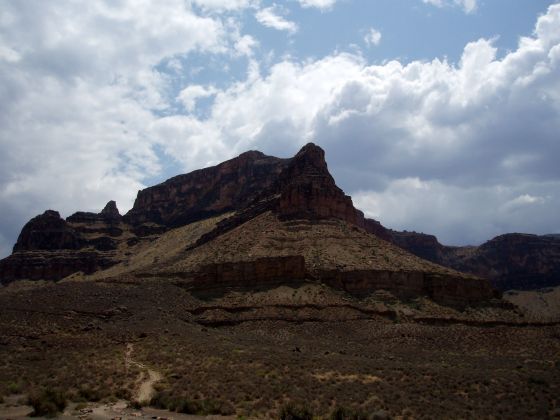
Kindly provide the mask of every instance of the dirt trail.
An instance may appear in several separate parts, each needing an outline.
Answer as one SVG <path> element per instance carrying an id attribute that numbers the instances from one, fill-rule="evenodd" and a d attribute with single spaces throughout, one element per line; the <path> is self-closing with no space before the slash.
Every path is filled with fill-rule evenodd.
<path id="1" fill-rule="evenodd" d="M 144 370 L 141 375 L 141 382 L 134 398 L 137 402 L 144 403 L 149 402 L 155 393 L 154 384 L 162 379 L 164 377 L 160 373 L 149 368 L 147 366 L 132 359 L 132 355 L 134 348 L 132 343 L 128 343 L 125 355 L 125 364 L 128 369 L 132 364 Z"/>

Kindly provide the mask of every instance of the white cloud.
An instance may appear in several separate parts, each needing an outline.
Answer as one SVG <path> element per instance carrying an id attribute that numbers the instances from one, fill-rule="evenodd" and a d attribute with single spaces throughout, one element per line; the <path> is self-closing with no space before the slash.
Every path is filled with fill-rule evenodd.
<path id="1" fill-rule="evenodd" d="M 265 75 L 255 69 L 247 80 L 217 93 L 209 118 L 201 121 L 178 117 L 170 123 L 178 134 L 205 138 L 208 152 L 200 154 L 201 159 L 212 161 L 250 149 L 260 149 L 271 154 L 289 156 L 308 140 L 315 140 L 326 149 L 330 167 L 340 185 L 349 193 L 360 192 L 358 204 L 390 227 L 410 229 L 420 225 L 424 231 L 437 233 L 446 243 L 479 242 L 496 233 L 524 230 L 538 232 L 555 229 L 560 191 L 560 175 L 556 158 L 560 153 L 557 134 L 560 130 L 560 36 L 555 29 L 560 23 L 560 5 L 554 5 L 537 23 L 535 37 L 522 39 L 515 51 L 498 58 L 491 40 L 482 39 L 466 45 L 458 66 L 439 60 L 404 64 L 394 61 L 379 65 L 368 65 L 361 56 L 338 54 L 303 63 L 286 60 L 272 66 Z M 524 196 L 552 198 L 512 211 L 508 203 Z M 190 150 L 177 141 L 169 145 L 169 153 L 192 164 Z"/>
<path id="2" fill-rule="evenodd" d="M 183 105 L 187 111 L 191 112 L 195 109 L 196 105 L 196 101 L 200 98 L 205 98 L 213 96 L 217 91 L 214 87 L 211 86 L 207 87 L 199 85 L 190 85 L 184 89 L 180 92 L 177 98 Z"/>
<path id="3" fill-rule="evenodd" d="M 190 0 L 191 3 L 196 5 L 200 7 L 205 10 L 212 11 L 231 11 L 240 10 L 248 8 L 255 7 L 259 4 L 259 0 Z"/>
<path id="4" fill-rule="evenodd" d="M 255 38 L 249 35 L 244 35 L 239 37 L 234 46 L 235 52 L 239 55 L 250 57 L 253 56 L 254 49 L 258 47 L 259 43 Z"/>
<path id="5" fill-rule="evenodd" d="M 374 28 L 370 28 L 367 32 L 364 38 L 365 43 L 370 46 L 376 46 L 380 44 L 382 36 L 381 32 Z"/>
<path id="6" fill-rule="evenodd" d="M 317 8 L 323 11 L 329 10 L 333 7 L 337 0 L 298 0 L 301 6 L 305 8 Z"/>
<path id="7" fill-rule="evenodd" d="M 50 207 L 67 214 L 76 210 L 99 210 L 108 199 L 117 199 L 120 209 L 126 211 L 147 178 L 158 173 L 162 151 L 176 158 L 188 172 L 253 148 L 287 158 L 310 139 L 326 148 L 329 165 L 340 185 L 349 193 L 357 193 L 356 203 L 391 227 L 423 230 L 438 234 L 445 243 L 478 242 L 496 233 L 524 230 L 538 232 L 558 230 L 557 210 L 560 206 L 560 173 L 558 168 L 560 116 L 560 5 L 554 5 L 538 20 L 533 37 L 521 38 L 517 49 L 498 59 L 492 41 L 482 39 L 466 45 L 459 65 L 440 60 L 404 64 L 396 61 L 370 66 L 362 56 L 340 53 L 302 62 L 285 59 L 263 71 L 253 53 L 257 41 L 240 33 L 239 27 L 215 14 L 200 17 L 182 0 L 142 3 L 126 0 L 118 2 L 8 2 L 4 6 L 0 29 L 0 200 L 2 204 L 1 235 L 14 239 L 24 221 Z M 186 68 L 179 59 L 192 51 L 250 57 L 247 79 L 222 88 L 194 85 L 183 90 L 178 99 L 193 111 L 199 98 L 215 96 L 204 118 L 188 115 L 168 115 L 169 75 L 156 71 L 162 62 L 175 72 L 204 71 L 198 66 Z M 295 31 L 295 23 L 281 19 L 267 22 L 282 25 L 282 30 Z M 229 11 L 242 2 L 219 3 Z"/>
<path id="8" fill-rule="evenodd" d="M 161 166 L 154 147 L 163 139 L 147 136 L 158 118 L 157 112 L 169 106 L 164 95 L 169 86 L 168 76 L 157 71 L 155 66 L 165 59 L 196 52 L 204 52 L 212 54 L 235 53 L 235 45 L 239 43 L 238 51 L 248 53 L 251 43 L 236 33 L 229 33 L 222 18 L 197 16 L 184 0 L 144 1 L 123 0 L 87 2 L 61 1 L 55 2 L 33 1 L 4 3 L 0 15 L 0 146 L 0 200 L 3 209 L 0 227 L 3 237 L 13 241 L 25 221 L 48 208 L 56 209 L 67 215 L 77 210 L 99 210 L 110 199 L 116 199 L 122 212 L 130 208 L 138 189 L 143 188 L 145 180 L 159 172 Z M 178 60 L 169 64 L 178 71 L 182 70 Z M 0 244 L 4 251 L 7 244 Z"/>
<path id="9" fill-rule="evenodd" d="M 454 5 L 462 7 L 465 13 L 469 14 L 475 12 L 478 6 L 477 0 L 422 0 L 424 3 L 433 5 L 437 7 L 451 6 Z"/>
<path id="10" fill-rule="evenodd" d="M 534 183 L 505 186 L 480 186 L 464 187 L 449 185 L 441 181 L 422 181 L 417 178 L 404 178 L 391 181 L 382 191 L 358 192 L 352 196 L 355 205 L 365 210 L 367 216 L 383 220 L 384 225 L 401 230 L 414 230 L 426 233 L 435 234 L 443 244 L 454 245 L 477 244 L 500 234 L 511 232 L 528 232 L 540 234 L 546 234 L 560 227 L 551 209 L 560 205 L 560 196 L 547 198 L 525 194 L 518 195 L 521 190 L 528 189 L 539 191 L 543 189 L 558 188 L 558 183 L 554 186 L 545 186 Z"/>
<path id="11" fill-rule="evenodd" d="M 264 26 L 275 29 L 281 31 L 286 31 L 290 33 L 294 33 L 297 32 L 298 28 L 297 24 L 293 22 L 286 19 L 278 14 L 278 7 L 272 6 L 259 10 L 255 15 L 256 20 Z"/>

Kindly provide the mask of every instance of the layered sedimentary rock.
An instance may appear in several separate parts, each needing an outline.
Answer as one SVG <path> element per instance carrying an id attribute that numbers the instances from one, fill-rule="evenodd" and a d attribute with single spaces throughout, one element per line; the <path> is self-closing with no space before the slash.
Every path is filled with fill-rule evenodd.
<path id="1" fill-rule="evenodd" d="M 292 218 L 322 219 L 335 218 L 343 220 L 363 227 L 363 214 L 354 208 L 351 198 L 345 194 L 335 183 L 327 168 L 323 150 L 314 144 L 306 144 L 291 161 L 287 168 L 281 173 L 278 187 L 280 196 L 277 211 L 280 216 L 287 219 Z"/>
<path id="2" fill-rule="evenodd" d="M 116 203 L 112 200 L 100 213 L 78 212 L 64 220 L 57 211 L 47 210 L 43 214 L 33 218 L 24 226 L 15 245 L 13 254 L 0 261 L 0 282 L 5 283 L 20 279 L 37 280 L 58 280 L 77 272 L 82 272 L 88 274 L 104 269 L 119 262 L 115 252 L 123 232 Z"/>
<path id="3" fill-rule="evenodd" d="M 0 262 L 0 273 L 3 283 L 20 278 L 57 280 L 78 271 L 88 274 L 118 264 L 106 272 L 108 276 L 176 278 L 199 290 L 234 287 L 250 288 L 265 284 L 299 281 L 319 281 L 360 297 L 384 288 L 402 298 L 423 295 L 444 303 L 465 304 L 493 299 L 496 295 L 486 281 L 422 260 L 389 243 L 395 236 L 375 220 L 365 219 L 362 212 L 354 208 L 352 201 L 336 184 L 328 169 L 323 149 L 311 143 L 306 145 L 292 159 L 280 159 L 257 152 L 248 152 L 219 165 L 179 176 L 139 192 L 132 211 L 121 217 L 115 202 L 110 201 L 100 213 L 78 212 L 64 220 L 52 210 L 31 220 L 23 229 L 13 255 Z M 212 215 L 222 215 L 187 241 L 179 241 L 172 232 L 180 227 L 200 223 Z M 139 262 L 128 257 L 137 253 L 143 256 Z M 174 243 L 182 248 L 170 250 L 169 246 Z"/>
<path id="4" fill-rule="evenodd" d="M 439 243 L 436 236 L 413 232 L 399 232 L 391 231 L 391 239 L 395 244 L 420 257 L 439 264 L 482 277 L 490 279 L 493 285 L 501 290 L 519 289 L 528 290 L 560 285 L 560 239 L 555 235 L 546 235 L 542 236 L 516 233 L 501 235 L 479 246 L 455 247 L 445 246 Z"/>
<path id="5" fill-rule="evenodd" d="M 320 274 L 321 281 L 333 287 L 344 290 L 353 295 L 362 297 L 369 295 L 378 290 L 388 291 L 400 298 L 409 299 L 421 296 L 425 296 L 437 302 L 445 304 L 460 305 L 471 304 L 496 298 L 501 295 L 494 290 L 486 280 L 478 278 L 467 278 L 451 273 L 446 273 L 415 271 L 401 271 L 373 270 L 354 270 L 341 272 L 336 270 L 325 271 Z"/>
<path id="6" fill-rule="evenodd" d="M 303 257 L 299 255 L 292 256 L 264 257 L 248 261 L 213 263 L 206 265 L 200 266 L 193 277 L 193 281 L 191 285 L 193 289 L 204 290 L 241 287 L 245 289 L 281 284 L 288 284 L 295 281 L 304 281 L 307 277 L 307 273 L 305 267 L 305 261 Z"/>
<path id="7" fill-rule="evenodd" d="M 425 234 L 424 233 L 391 231 L 389 235 L 392 242 L 415 255 L 433 262 L 447 266 L 450 265 L 449 260 L 452 256 L 450 250 L 438 242 L 437 238 L 433 235 Z"/>
<path id="8" fill-rule="evenodd" d="M 84 238 L 69 225 L 60 215 L 57 211 L 47 210 L 41 215 L 35 217 L 28 222 L 23 228 L 13 249 L 15 253 L 19 251 L 44 250 L 53 250 L 72 249 L 74 250 L 82 248 L 85 244 Z"/>
<path id="9" fill-rule="evenodd" d="M 289 160 L 272 157 L 256 151 L 251 151 L 216 166 L 195 171 L 185 175 L 180 175 L 170 179 L 161 184 L 148 188 L 139 192 L 133 207 L 125 216 L 125 220 L 132 225 L 139 225 L 149 222 L 168 227 L 177 227 L 212 216 L 235 210 L 242 209 L 252 202 L 262 191 L 266 190 L 275 182 L 282 171 L 288 164 Z"/>
<path id="10" fill-rule="evenodd" d="M 205 241 L 200 241 L 180 257 L 169 261 L 163 260 L 142 270 L 142 277 L 161 277 L 186 282 L 193 290 L 208 290 L 224 285 L 228 287 L 245 288 L 255 286 L 260 276 L 265 284 L 281 279 L 286 283 L 304 280 L 320 282 L 355 296 L 365 296 L 381 289 L 389 291 L 399 298 L 407 299 L 420 296 L 427 296 L 443 304 L 464 305 L 482 301 L 486 302 L 498 297 L 487 281 L 442 267 L 416 257 L 357 226 L 336 218 L 315 219 L 306 218 L 286 219 L 273 211 L 267 211 Z"/>
<path id="11" fill-rule="evenodd" d="M 77 272 L 82 272 L 86 274 L 91 274 L 95 272 L 109 267 L 117 263 L 112 252 L 102 252 L 90 249 L 83 250 L 31 251 L 25 251 L 17 252 L 0 261 L 1 282 L 5 284 L 13 281 L 22 279 L 31 280 L 58 280 Z"/>

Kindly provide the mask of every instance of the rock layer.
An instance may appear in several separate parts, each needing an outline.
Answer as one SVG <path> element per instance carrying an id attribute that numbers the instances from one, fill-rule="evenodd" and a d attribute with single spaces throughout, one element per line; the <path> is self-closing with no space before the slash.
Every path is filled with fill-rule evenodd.
<path id="1" fill-rule="evenodd" d="M 267 190 L 275 182 L 282 171 L 288 164 L 289 160 L 272 157 L 256 151 L 251 151 L 216 166 L 195 171 L 185 175 L 180 175 L 170 179 L 161 184 L 148 188 L 139 192 L 133 207 L 125 216 L 125 220 L 132 225 L 138 225 L 149 222 L 169 227 L 177 227 L 212 216 L 243 208 L 250 204 L 262 191 Z"/>
<path id="2" fill-rule="evenodd" d="M 483 281 L 416 258 L 385 241 L 395 237 L 377 221 L 365 218 L 362 212 L 354 208 L 352 201 L 336 184 L 328 170 L 324 150 L 309 142 L 292 159 L 281 159 L 251 151 L 216 166 L 181 175 L 139 192 L 133 208 L 125 216 L 121 216 L 114 201 L 110 201 L 100 213 L 78 212 L 64 220 L 56 212 L 50 211 L 31 220 L 23 229 L 13 255 L 0 262 L 0 281 L 7 282 L 22 278 L 57 280 L 78 271 L 88 274 L 123 262 L 140 247 L 151 260 L 134 265 L 143 268 L 141 273 L 128 270 L 125 261 L 118 270 L 107 270 L 120 275 L 186 278 L 199 288 L 254 287 L 259 284 L 308 280 L 323 282 L 352 294 L 363 295 L 383 287 L 404 299 L 416 295 L 425 295 L 442 302 L 465 303 L 495 298 L 492 289 Z M 229 212 L 234 213 L 224 217 L 180 251 L 160 254 L 155 244 L 152 252 L 145 249 L 173 229 Z"/>
<path id="3" fill-rule="evenodd" d="M 451 247 L 440 244 L 435 236 L 412 232 L 397 232 L 391 231 L 391 239 L 395 244 L 420 257 L 439 264 L 482 277 L 490 279 L 493 285 L 502 291 L 514 289 L 529 290 L 560 285 L 560 239 L 555 235 L 546 235 L 542 236 L 516 233 L 501 235 L 479 246 L 457 247 Z"/>

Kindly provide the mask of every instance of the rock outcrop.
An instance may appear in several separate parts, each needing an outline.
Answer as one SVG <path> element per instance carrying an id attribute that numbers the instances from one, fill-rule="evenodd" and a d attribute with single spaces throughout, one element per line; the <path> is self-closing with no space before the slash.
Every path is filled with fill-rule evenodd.
<path id="1" fill-rule="evenodd" d="M 327 168 L 323 149 L 311 143 L 303 147 L 291 161 L 287 168 L 280 174 L 278 190 L 280 195 L 277 212 L 283 218 L 324 219 L 335 218 L 344 220 L 355 225 L 364 226 L 363 214 L 354 208 L 351 198 L 345 194 L 335 183 Z"/>
<path id="2" fill-rule="evenodd" d="M 401 236 L 386 229 L 377 221 L 364 218 L 363 213 L 355 208 L 350 197 L 337 186 L 328 169 L 323 149 L 309 142 L 292 159 L 281 159 L 250 151 L 218 165 L 175 177 L 139 192 L 132 209 L 121 217 L 115 202 L 111 200 L 100 213 L 78 212 L 63 220 L 57 212 L 49 211 L 31 220 L 24 228 L 11 256 L 0 262 L 0 278 L 3 283 L 23 278 L 57 280 L 78 271 L 88 274 L 118 264 L 120 268 L 109 272 L 131 275 L 189 278 L 198 287 L 253 287 L 260 282 L 269 283 L 308 279 L 325 283 L 360 296 L 382 287 L 405 299 L 414 295 L 425 295 L 442 302 L 467 303 L 495 298 L 493 291 L 485 281 L 421 260 L 392 245 L 389 240 L 405 248 L 414 248 L 416 253 L 433 261 L 445 261 L 446 249 L 433 237 Z M 148 247 L 170 230 L 204 220 L 214 215 L 223 215 L 220 221 L 171 257 Z M 126 266 L 127 256 L 136 253 L 139 246 L 151 260 L 136 266 L 144 266 L 142 274 L 129 271 Z"/>
<path id="3" fill-rule="evenodd" d="M 451 262 L 447 261 L 451 258 L 450 252 L 447 248 L 440 244 L 435 236 L 423 233 L 409 232 L 390 231 L 389 236 L 391 241 L 402 248 L 412 253 L 417 256 L 442 265 L 449 266 Z"/>
<path id="4" fill-rule="evenodd" d="M 161 184 L 139 191 L 133 207 L 125 216 L 126 222 L 135 226 L 147 223 L 152 223 L 169 228 L 181 226 L 216 215 L 244 208 L 264 191 L 270 188 L 284 168 L 288 165 L 289 160 L 272 157 L 256 151 L 251 151 L 216 166 L 195 171 L 185 175 L 180 175 L 170 179 Z"/>
<path id="5" fill-rule="evenodd" d="M 16 252 L 21 251 L 44 250 L 60 250 L 65 249 L 76 250 L 82 248 L 86 243 L 79 233 L 74 230 L 60 215 L 57 211 L 47 210 L 42 214 L 31 219 L 23 228 L 13 249 Z"/>
<path id="6" fill-rule="evenodd" d="M 13 254 L 0 261 L 0 282 L 5 283 L 21 279 L 36 280 L 59 280 L 71 274 L 78 272 L 89 274 L 109 267 L 121 261 L 114 251 L 118 248 L 119 240 L 126 228 L 121 223 L 121 217 L 114 201 L 110 201 L 100 213 L 78 212 L 64 220 L 57 211 L 48 210 L 32 219 L 24 226 L 14 247 Z"/>
<path id="7" fill-rule="evenodd" d="M 24 251 L 16 252 L 4 259 L 0 261 L 0 279 L 3 284 L 18 280 L 49 280 L 56 281 L 68 276 L 77 272 L 81 272 L 85 274 L 91 274 L 99 270 L 105 269 L 117 263 L 114 254 L 110 252 L 101 252 L 97 250 L 89 249 L 83 249 L 79 250 L 33 251 Z"/>

